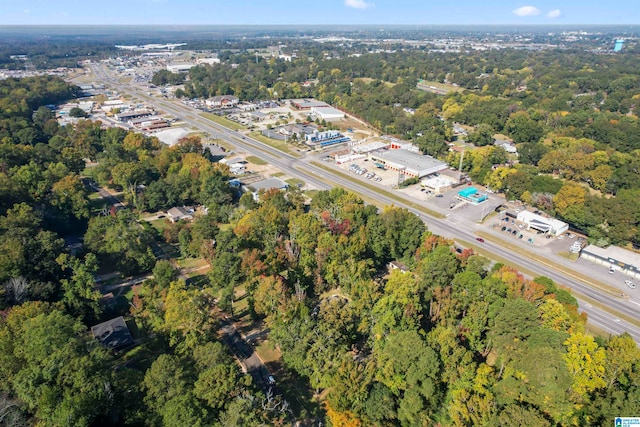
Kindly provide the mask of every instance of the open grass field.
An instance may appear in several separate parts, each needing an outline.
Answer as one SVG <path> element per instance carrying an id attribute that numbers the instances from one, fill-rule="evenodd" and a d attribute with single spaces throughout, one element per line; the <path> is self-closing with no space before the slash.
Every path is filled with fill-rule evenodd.
<path id="1" fill-rule="evenodd" d="M 292 187 L 297 186 L 301 187 L 305 185 L 305 182 L 300 179 L 296 178 L 291 178 L 284 181 Z"/>
<path id="2" fill-rule="evenodd" d="M 288 154 L 295 157 L 300 157 L 300 154 L 295 151 L 291 146 L 283 141 L 281 141 L 269 138 L 266 137 L 259 132 L 251 132 L 250 137 L 284 153 Z"/>
<path id="3" fill-rule="evenodd" d="M 451 84 L 443 83 L 435 82 L 437 81 L 419 80 L 417 87 L 420 89 L 429 90 L 433 90 L 432 87 L 440 91 L 449 92 L 461 92 L 465 90 L 465 89 L 458 86 L 454 86 Z"/>
<path id="4" fill-rule="evenodd" d="M 235 130 L 246 129 L 246 127 L 226 118 L 210 113 L 203 112 L 199 115 L 212 121 L 229 128 Z"/>
<path id="5" fill-rule="evenodd" d="M 246 159 L 249 162 L 255 165 L 261 166 L 263 165 L 267 165 L 268 163 L 264 160 L 258 157 L 254 156 L 247 156 Z"/>

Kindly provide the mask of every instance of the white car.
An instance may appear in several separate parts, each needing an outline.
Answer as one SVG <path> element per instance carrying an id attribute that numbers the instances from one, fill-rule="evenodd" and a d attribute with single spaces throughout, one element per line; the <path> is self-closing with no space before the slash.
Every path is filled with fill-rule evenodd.
<path id="1" fill-rule="evenodd" d="M 629 288 L 634 289 L 635 289 L 635 285 L 632 281 L 628 280 L 625 280 L 625 283 Z"/>

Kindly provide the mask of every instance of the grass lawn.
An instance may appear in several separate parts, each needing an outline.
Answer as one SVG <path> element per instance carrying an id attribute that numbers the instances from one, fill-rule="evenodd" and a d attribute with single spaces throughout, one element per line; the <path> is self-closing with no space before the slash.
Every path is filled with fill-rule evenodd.
<path id="1" fill-rule="evenodd" d="M 281 357 L 280 351 L 274 348 L 271 344 L 268 339 L 264 339 L 259 342 L 259 344 L 255 346 L 255 350 L 263 362 L 266 364 L 273 362 L 279 361 Z"/>
<path id="2" fill-rule="evenodd" d="M 305 193 L 304 194 L 311 199 L 313 199 L 319 192 L 319 190 L 307 190 L 303 192 Z"/>
<path id="3" fill-rule="evenodd" d="M 578 257 L 579 259 L 579 254 L 577 253 L 563 252 L 559 252 L 558 255 L 563 257 L 572 261 L 577 261 Z"/>
<path id="4" fill-rule="evenodd" d="M 162 233 L 163 231 L 171 226 L 171 222 L 169 221 L 165 218 L 161 218 L 159 219 L 153 220 L 147 222 L 156 229 L 157 229 L 159 233 Z"/>
<path id="5" fill-rule="evenodd" d="M 186 269 L 190 269 L 202 267 L 208 265 L 208 264 L 204 259 L 200 258 L 183 258 L 176 261 L 177 265 L 181 268 Z"/>
<path id="6" fill-rule="evenodd" d="M 423 87 L 427 87 L 432 86 L 440 90 L 446 91 L 457 92 L 461 92 L 465 89 L 461 87 L 450 84 L 441 83 L 434 81 L 421 80 L 418 84 L 418 88 Z"/>
<path id="7" fill-rule="evenodd" d="M 297 186 L 301 187 L 305 185 L 305 182 L 300 179 L 296 178 L 291 178 L 284 181 L 292 187 Z"/>
<path id="8" fill-rule="evenodd" d="M 267 165 L 268 163 L 264 160 L 255 156 L 247 156 L 246 160 L 252 164 L 261 166 L 263 165 Z"/>
<path id="9" fill-rule="evenodd" d="M 263 135 L 259 132 L 255 131 L 250 133 L 251 138 L 261 142 L 273 148 L 295 157 L 300 157 L 300 154 L 296 152 L 292 149 L 290 145 L 289 145 L 283 141 L 268 138 Z"/>
<path id="10" fill-rule="evenodd" d="M 199 115 L 219 124 L 234 130 L 246 129 L 246 127 L 224 117 L 219 116 L 211 113 L 206 113 L 204 112 Z"/>
<path id="11" fill-rule="evenodd" d="M 286 174 L 282 172 L 278 172 L 273 174 L 269 175 L 272 177 L 281 177 L 285 175 Z"/>
<path id="12" fill-rule="evenodd" d="M 89 204 L 90 212 L 92 215 L 96 215 L 100 213 L 107 204 L 104 199 L 97 197 L 99 198 L 90 198 L 89 200 Z"/>

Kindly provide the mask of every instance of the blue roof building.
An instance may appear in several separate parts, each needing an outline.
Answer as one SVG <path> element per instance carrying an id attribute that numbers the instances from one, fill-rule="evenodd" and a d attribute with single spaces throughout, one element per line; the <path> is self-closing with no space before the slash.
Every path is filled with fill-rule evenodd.
<path id="1" fill-rule="evenodd" d="M 624 44 L 624 40 L 620 39 L 619 39 L 615 41 L 614 50 L 614 52 L 618 52 L 622 51 Z"/>

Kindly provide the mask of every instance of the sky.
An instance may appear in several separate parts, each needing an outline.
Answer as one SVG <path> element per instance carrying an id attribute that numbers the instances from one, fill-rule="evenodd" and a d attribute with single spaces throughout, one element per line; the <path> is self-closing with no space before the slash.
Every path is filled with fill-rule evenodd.
<path id="1" fill-rule="evenodd" d="M 474 24 L 505 25 L 559 24 L 563 25 L 590 24 L 640 24 L 640 0 L 603 1 L 599 0 L 457 0 L 324 0 L 317 1 L 301 0 L 105 0 L 101 1 L 89 0 L 0 0 L 0 25 L 247 25 L 347 24 L 362 25 L 370 24 L 383 25 L 470 25 Z"/>

